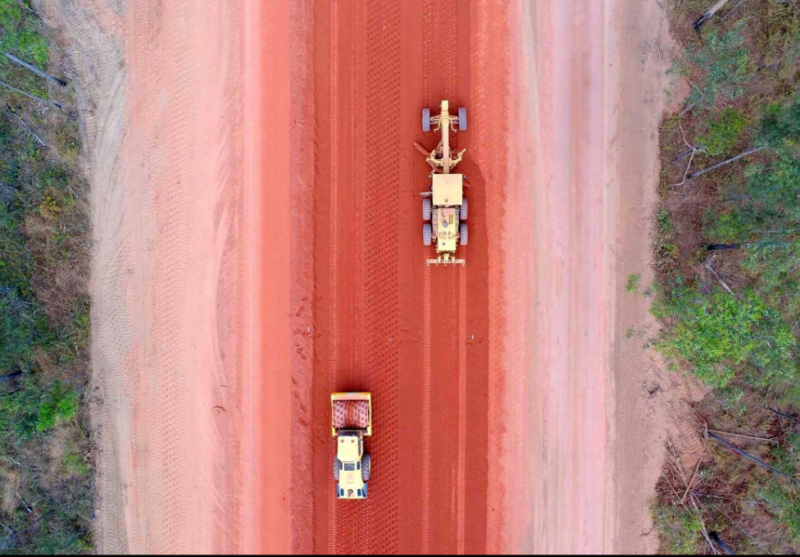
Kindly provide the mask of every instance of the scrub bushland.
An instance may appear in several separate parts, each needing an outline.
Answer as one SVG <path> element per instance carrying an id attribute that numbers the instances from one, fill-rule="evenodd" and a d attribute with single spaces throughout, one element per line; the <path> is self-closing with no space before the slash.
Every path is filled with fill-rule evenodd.
<path id="1" fill-rule="evenodd" d="M 680 108 L 662 122 L 660 135 L 663 163 L 654 244 L 656 275 L 654 313 L 662 322 L 662 331 L 653 342 L 674 369 L 694 374 L 709 388 L 709 396 L 693 406 L 705 451 L 697 467 L 687 473 L 671 450 L 652 510 L 664 553 L 692 553 L 723 552 L 715 537 L 738 553 L 800 551 L 800 397 L 800 107 L 800 2 L 783 0 L 732 0 L 696 31 L 691 24 L 715 2 L 708 0 L 679 0 L 667 5 L 672 30 L 682 48 L 673 70 L 687 80 L 690 92 Z"/>
<path id="2" fill-rule="evenodd" d="M 38 553 L 83 553 L 92 551 L 93 467 L 87 404 L 89 376 L 89 224 L 86 181 L 81 177 L 78 159 L 82 145 L 72 89 L 49 80 L 10 60 L 6 53 L 42 71 L 57 74 L 63 70 L 58 51 L 27 0 L 0 0 L 0 129 L 0 552 L 7 554 Z"/>

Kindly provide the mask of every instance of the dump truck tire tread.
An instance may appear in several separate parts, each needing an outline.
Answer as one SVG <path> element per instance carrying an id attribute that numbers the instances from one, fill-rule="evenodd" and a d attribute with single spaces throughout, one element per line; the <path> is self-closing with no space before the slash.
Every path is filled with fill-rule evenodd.
<path id="1" fill-rule="evenodd" d="M 430 246 L 432 243 L 432 227 L 430 223 L 425 223 L 423 226 L 423 241 L 425 246 Z"/>
<path id="2" fill-rule="evenodd" d="M 337 457 L 334 459 L 333 468 L 333 475 L 335 480 L 338 481 L 340 476 L 341 464 Z"/>
<path id="3" fill-rule="evenodd" d="M 362 478 L 364 482 L 368 482 L 370 478 L 371 472 L 371 454 L 365 454 L 362 459 L 361 468 L 362 474 Z"/>
<path id="4" fill-rule="evenodd" d="M 468 202 L 467 198 L 463 198 L 461 207 L 460 212 L 460 220 L 465 221 L 467 220 L 468 216 Z"/>
<path id="5" fill-rule="evenodd" d="M 459 131 L 467 131 L 467 111 L 466 107 L 461 107 L 458 112 L 459 116 Z"/>
<path id="6" fill-rule="evenodd" d="M 423 108 L 422 113 L 422 127 L 424 132 L 430 132 L 430 108 Z"/>
<path id="7" fill-rule="evenodd" d="M 466 223 L 461 223 L 460 228 L 460 237 L 459 244 L 462 245 L 467 245 L 468 243 L 468 227 Z"/>

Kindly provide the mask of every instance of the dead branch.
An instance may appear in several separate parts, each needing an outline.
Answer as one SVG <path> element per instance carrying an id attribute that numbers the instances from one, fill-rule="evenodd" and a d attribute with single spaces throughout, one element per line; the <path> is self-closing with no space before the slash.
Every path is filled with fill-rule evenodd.
<path id="1" fill-rule="evenodd" d="M 4 87 L 12 91 L 22 95 L 26 97 L 43 103 L 58 109 L 60 110 L 64 107 L 58 103 L 45 99 L 32 95 L 28 93 L 10 85 L 4 82 L 0 81 L 0 86 Z"/>
<path id="2" fill-rule="evenodd" d="M 26 69 L 39 76 L 49 80 L 63 87 L 67 85 L 67 82 L 51 75 L 45 72 L 7 52 L 3 52 L 4 56 L 16 64 Z"/>
<path id="3" fill-rule="evenodd" d="M 752 148 L 740 154 L 704 169 L 692 173 L 688 175 L 688 179 L 692 179 L 719 168 L 725 166 L 742 158 L 760 151 L 766 149 L 766 146 L 761 146 Z"/>
<path id="4" fill-rule="evenodd" d="M 715 4 L 699 18 L 693 23 L 693 27 L 696 31 L 710 19 L 714 16 L 714 14 L 727 4 L 730 0 L 720 0 Z"/>
<path id="5" fill-rule="evenodd" d="M 725 554 L 730 555 L 735 555 L 736 553 L 722 540 L 717 532 L 713 531 L 709 533 L 711 538 L 714 542 Z"/>
<path id="6" fill-rule="evenodd" d="M 738 448 L 716 434 L 711 432 L 708 432 L 709 437 L 713 438 L 725 447 L 742 456 L 752 461 L 770 471 L 774 473 L 782 476 L 788 479 L 794 483 L 798 483 L 796 479 L 789 475 L 775 468 L 756 457 L 743 450 Z"/>
<path id="7" fill-rule="evenodd" d="M 680 501 L 680 504 L 683 505 L 688 494 L 689 494 L 691 487 L 693 481 L 699 468 L 702 459 L 698 459 L 692 474 L 688 482 L 684 493 Z"/>
<path id="8" fill-rule="evenodd" d="M 685 108 L 678 116 L 679 118 L 683 116 L 683 115 L 691 110 L 695 107 L 695 103 L 693 103 Z"/>
<path id="9" fill-rule="evenodd" d="M 697 513 L 701 526 L 701 531 L 708 544 L 712 551 L 715 556 L 719 554 L 714 544 L 711 540 L 707 530 L 703 519 L 702 514 L 698 506 L 694 495 L 691 495 L 690 499 L 694 508 Z"/>
<path id="10" fill-rule="evenodd" d="M 6 108 L 22 125 L 37 141 L 42 147 L 46 148 L 47 146 L 41 138 L 36 134 L 28 123 L 20 116 L 16 112 L 11 106 L 5 103 Z"/>
<path id="11" fill-rule="evenodd" d="M 720 284 L 724 290 L 725 290 L 730 294 L 738 298 L 737 296 L 717 272 L 712 268 L 711 264 L 715 256 L 711 256 L 704 264 L 704 266 Z"/>
<path id="12" fill-rule="evenodd" d="M 694 150 L 690 149 L 679 154 L 672 158 L 672 163 L 676 163 L 691 155 L 693 151 Z"/>
<path id="13" fill-rule="evenodd" d="M 681 182 L 673 185 L 672 187 L 680 187 L 684 185 L 687 179 L 694 157 L 696 153 L 697 149 L 694 145 L 689 144 L 686 138 L 685 133 L 683 129 L 681 124 L 679 122 L 679 128 L 681 132 L 683 140 L 688 149 L 692 151 Z"/>
<path id="14" fill-rule="evenodd" d="M 764 441 L 774 443 L 778 441 L 773 438 L 764 437 L 735 433 L 718 430 L 707 428 L 707 431 L 725 435 L 743 438 L 754 440 Z"/>
<path id="15" fill-rule="evenodd" d="M 725 21 L 729 16 L 745 3 L 746 0 L 739 0 L 739 2 L 731 8 L 728 11 L 722 18 L 721 21 Z"/>
<path id="16" fill-rule="evenodd" d="M 774 408 L 770 407 L 768 407 L 768 409 L 777 415 L 780 416 L 784 417 L 793 421 L 796 422 L 798 421 L 798 416 L 794 414 L 790 414 L 782 412 Z"/>
<path id="17" fill-rule="evenodd" d="M 766 547 L 754 537 L 750 533 L 737 523 L 721 508 L 717 509 L 728 519 L 728 521 L 745 535 L 756 545 L 759 547 L 764 554 L 769 554 Z"/>

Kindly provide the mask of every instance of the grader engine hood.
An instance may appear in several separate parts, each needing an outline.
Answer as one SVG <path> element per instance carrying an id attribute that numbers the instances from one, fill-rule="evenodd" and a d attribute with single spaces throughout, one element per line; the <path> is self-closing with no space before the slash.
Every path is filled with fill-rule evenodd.
<path id="1" fill-rule="evenodd" d="M 435 207 L 449 207 L 460 206 L 463 201 L 463 174 L 434 174 L 432 178 L 432 202 Z"/>

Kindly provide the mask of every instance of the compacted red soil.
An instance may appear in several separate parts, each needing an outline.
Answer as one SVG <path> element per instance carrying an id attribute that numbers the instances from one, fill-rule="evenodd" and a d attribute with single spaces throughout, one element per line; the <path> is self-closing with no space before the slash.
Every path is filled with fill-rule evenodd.
<path id="1" fill-rule="evenodd" d="M 490 518 L 490 499 L 500 495 L 490 487 L 490 408 L 498 407 L 502 383 L 490 380 L 490 263 L 489 198 L 499 207 L 504 185 L 503 157 L 492 157 L 492 148 L 503 154 L 503 135 L 490 130 L 505 123 L 504 14 L 501 6 L 445 0 L 367 0 L 363 2 L 320 1 L 264 8 L 260 29 L 272 43 L 288 47 L 278 55 L 253 54 L 268 90 L 249 97 L 248 114 L 261 114 L 252 124 L 268 126 L 252 150 L 254 174 L 249 177 L 262 210 L 252 209 L 253 237 L 259 243 L 262 315 L 253 317 L 251 346 L 260 346 L 264 377 L 259 404 L 263 418 L 258 435 L 263 473 L 255 517 L 262 529 L 254 548 L 338 553 L 481 552 L 499 549 L 498 518 Z M 421 192 L 429 188 L 429 167 L 413 146 L 414 140 L 432 148 L 439 139 L 421 130 L 421 109 L 426 106 L 436 110 L 442 98 L 469 110 L 469 130 L 456 136 L 456 145 L 468 150 L 460 169 L 469 180 L 470 246 L 460 249 L 466 267 L 427 267 L 424 260 L 434 254 L 422 245 Z M 331 437 L 330 392 L 351 390 L 373 392 L 374 434 L 366 444 L 374 463 L 368 501 L 336 501 L 332 473 L 335 445 Z M 291 453 L 291 466 L 274 458 Z M 286 133 L 292 141 L 276 141 Z M 274 312 L 277 303 L 287 312 Z"/>

